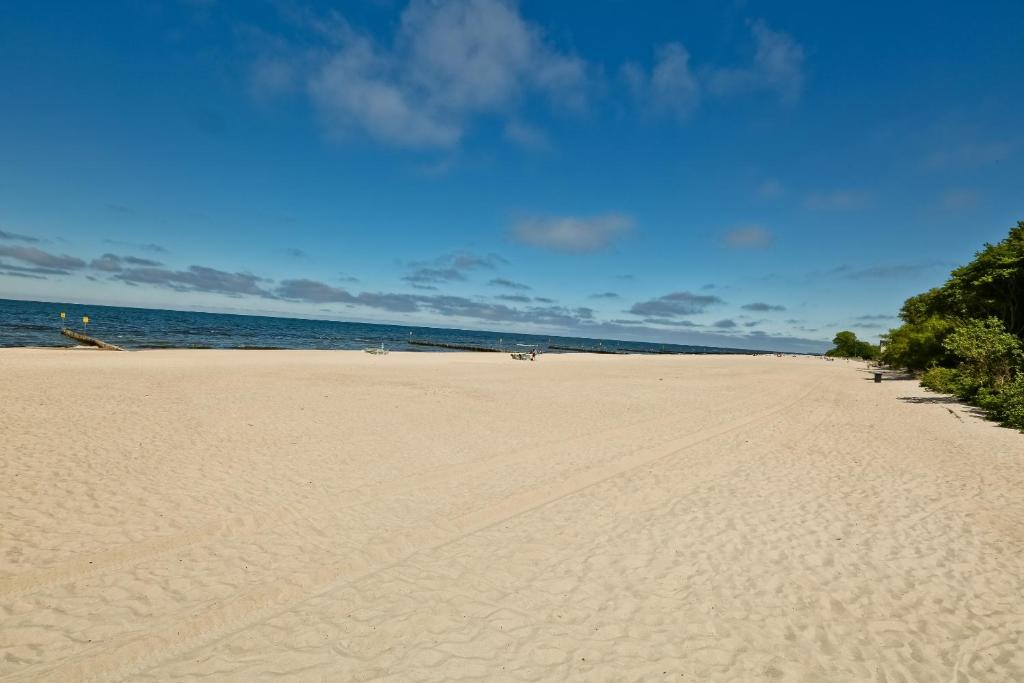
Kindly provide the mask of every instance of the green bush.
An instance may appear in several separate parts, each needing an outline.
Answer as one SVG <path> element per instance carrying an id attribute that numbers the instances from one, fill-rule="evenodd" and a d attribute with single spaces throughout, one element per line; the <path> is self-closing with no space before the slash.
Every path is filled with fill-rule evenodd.
<path id="1" fill-rule="evenodd" d="M 980 391 L 983 386 L 972 376 L 954 368 L 932 367 L 920 376 L 921 385 L 933 391 L 943 393 L 952 394 L 965 401 L 976 401 Z"/>
<path id="2" fill-rule="evenodd" d="M 1001 411 L 1000 418 L 1004 425 L 1024 431 L 1024 374 L 1019 374 L 1014 381 L 1004 387 L 1000 393 Z"/>
<path id="3" fill-rule="evenodd" d="M 950 394 L 958 394 L 960 378 L 957 370 L 953 368 L 937 367 L 933 367 L 923 373 L 920 379 L 921 385 L 933 391 Z"/>
<path id="4" fill-rule="evenodd" d="M 887 336 L 885 350 L 882 354 L 882 360 L 887 364 L 912 370 L 923 370 L 936 365 L 949 367 L 956 364 L 956 359 L 946 349 L 942 343 L 953 329 L 953 322 L 938 316 L 932 316 L 909 322 L 898 328 L 891 330 Z"/>
<path id="5" fill-rule="evenodd" d="M 1024 430 L 1024 220 L 1011 229 L 1007 238 L 996 244 L 986 244 L 967 265 L 954 270 L 945 284 L 906 300 L 900 312 L 904 325 L 887 333 L 881 361 L 891 365 L 924 372 L 921 384 L 935 391 L 952 394 L 982 409 L 990 416 L 1008 426 Z M 831 355 L 856 355 L 858 341 L 852 332 L 842 332 L 836 337 Z"/>
<path id="6" fill-rule="evenodd" d="M 1002 422 L 1004 418 L 1004 398 L 1001 391 L 992 389 L 987 387 L 982 387 L 977 389 L 976 393 L 970 399 L 972 403 L 983 410 L 992 419 Z"/>
<path id="7" fill-rule="evenodd" d="M 982 409 L 990 418 L 999 422 L 1006 426 L 1024 430 L 1024 374 L 1020 374 L 1012 381 L 997 389 L 981 385 L 975 378 L 956 369 L 936 367 L 924 372 L 920 379 L 921 385 L 933 391 L 954 395 Z"/>
<path id="8" fill-rule="evenodd" d="M 1016 336 L 1005 331 L 1002 321 L 994 317 L 984 319 L 973 319 L 962 322 L 945 338 L 943 345 L 951 353 L 962 359 L 960 367 L 961 375 L 972 377 L 979 385 L 998 390 L 1012 379 L 1021 362 L 1022 354 L 1022 343 Z"/>

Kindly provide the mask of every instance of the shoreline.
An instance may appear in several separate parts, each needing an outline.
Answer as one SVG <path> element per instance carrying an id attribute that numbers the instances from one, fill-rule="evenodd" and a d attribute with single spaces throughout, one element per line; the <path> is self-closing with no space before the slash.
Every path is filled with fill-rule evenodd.
<path id="1" fill-rule="evenodd" d="M 722 357 L 758 357 L 762 356 L 822 359 L 823 354 L 792 352 L 758 351 L 714 352 L 619 352 L 613 353 L 594 351 L 539 350 L 537 356 L 568 356 L 577 355 L 610 357 L 621 356 L 668 357 L 707 356 Z M 206 351 L 229 352 L 305 352 L 365 354 L 365 349 L 345 349 L 254 347 L 150 347 L 134 348 L 128 347 L 120 350 L 121 353 L 182 352 L 199 352 Z M 413 355 L 426 355 L 430 354 L 447 355 L 457 354 L 488 355 L 498 357 L 505 356 L 516 351 L 510 349 L 500 350 L 490 350 L 486 352 L 455 349 L 425 347 L 421 350 L 400 350 L 388 349 L 385 345 L 388 355 L 408 354 Z M 64 345 L 60 346 L 14 346 L 0 347 L 0 353 L 15 351 L 66 351 L 73 350 L 106 352 L 110 350 L 82 345 Z M 860 359 L 836 359 L 862 362 Z"/>

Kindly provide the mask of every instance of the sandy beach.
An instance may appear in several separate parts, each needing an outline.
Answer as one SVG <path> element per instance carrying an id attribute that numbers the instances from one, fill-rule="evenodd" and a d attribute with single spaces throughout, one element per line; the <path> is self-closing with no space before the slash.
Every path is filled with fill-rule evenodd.
<path id="1" fill-rule="evenodd" d="M 15 680 L 193 680 L 197 679 L 404 680 L 975 681 L 1024 681 L 1024 435 L 997 426 L 905 379 L 873 384 L 862 363 L 767 356 L 543 356 L 536 362 L 513 362 L 506 355 L 292 351 L 101 351 L 6 349 L 0 351 L 0 678 Z"/>

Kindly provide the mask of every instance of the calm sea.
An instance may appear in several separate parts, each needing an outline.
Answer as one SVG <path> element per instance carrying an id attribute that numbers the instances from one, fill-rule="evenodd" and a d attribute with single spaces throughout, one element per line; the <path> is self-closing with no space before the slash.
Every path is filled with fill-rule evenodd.
<path id="1" fill-rule="evenodd" d="M 626 353 L 751 353 L 747 350 L 598 339 L 404 326 L 260 316 L 85 305 L 66 303 L 0 300 L 0 347 L 40 346 L 51 347 L 69 346 L 74 343 L 59 334 L 61 327 L 60 311 L 66 312 L 68 327 L 83 331 L 82 317 L 87 314 L 90 319 L 86 333 L 108 342 L 130 349 L 180 348 L 267 349 L 360 349 L 381 344 L 395 351 L 444 351 L 444 348 L 420 345 L 412 342 L 431 342 L 516 350 L 516 344 L 535 345 L 542 351 L 558 352 L 568 350 L 551 347 Z"/>

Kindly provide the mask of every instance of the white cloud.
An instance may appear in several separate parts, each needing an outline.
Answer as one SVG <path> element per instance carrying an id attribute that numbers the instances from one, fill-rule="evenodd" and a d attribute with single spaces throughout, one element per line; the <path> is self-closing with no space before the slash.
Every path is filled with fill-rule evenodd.
<path id="1" fill-rule="evenodd" d="M 507 123 L 504 130 L 505 137 L 525 147 L 533 149 L 540 150 L 547 148 L 549 144 L 548 140 L 543 131 L 535 127 L 518 120 L 512 120 Z"/>
<path id="2" fill-rule="evenodd" d="M 775 199 L 781 196 L 784 192 L 784 188 L 781 182 L 776 179 L 766 179 L 758 188 L 758 196 L 768 200 Z"/>
<path id="3" fill-rule="evenodd" d="M 255 53 L 249 84 L 257 100 L 305 91 L 329 136 L 340 139 L 363 136 L 398 147 L 445 149 L 457 147 L 479 119 L 495 119 L 508 140 L 530 147 L 547 146 L 543 132 L 522 122 L 522 113 L 535 111 L 536 100 L 543 99 L 555 108 L 582 111 L 602 88 L 601 68 L 555 45 L 538 25 L 524 18 L 514 0 L 411 0 L 401 13 L 393 34 L 382 38 L 351 25 L 336 11 L 319 16 L 309 10 L 281 11 L 306 34 L 286 40 L 252 28 L 244 37 Z M 680 41 L 659 45 L 649 66 L 628 61 L 619 68 L 619 76 L 640 111 L 682 121 L 697 109 L 705 91 L 721 96 L 754 91 L 773 92 L 789 103 L 798 100 L 803 86 L 804 49 L 789 35 L 774 30 L 762 21 L 750 22 L 755 52 L 749 65 L 737 67 L 708 66 L 694 70 L 688 50 Z"/>
<path id="4" fill-rule="evenodd" d="M 799 99 L 804 81 L 803 65 L 804 59 L 804 49 L 789 35 L 773 30 L 761 19 L 751 24 L 756 46 L 752 63 L 746 67 L 724 68 L 711 68 L 707 70 L 707 86 L 713 94 L 722 96 L 761 91 L 775 92 L 783 101 L 792 103 Z"/>
<path id="5" fill-rule="evenodd" d="M 39 243 L 44 240 L 36 237 L 18 233 L 7 232 L 1 229 L 0 230 L 0 240 L 19 241 L 29 243 Z"/>
<path id="6" fill-rule="evenodd" d="M 457 251 L 429 261 L 415 261 L 409 264 L 413 271 L 401 279 L 419 288 L 426 289 L 437 289 L 436 285 L 466 280 L 465 273 L 472 270 L 481 269 L 494 269 L 500 265 L 509 263 L 504 259 L 493 253 L 480 256 L 468 251 Z"/>
<path id="7" fill-rule="evenodd" d="M 689 54 L 680 43 L 671 43 L 659 48 L 656 61 L 650 79 L 650 87 L 656 105 L 679 116 L 684 116 L 696 105 L 699 98 L 699 86 L 689 67 Z"/>
<path id="8" fill-rule="evenodd" d="M 774 241 L 774 237 L 770 231 L 764 227 L 756 224 L 735 228 L 725 233 L 724 238 L 725 244 L 730 247 L 737 248 L 763 248 L 771 245 Z"/>
<path id="9" fill-rule="evenodd" d="M 590 252 L 602 249 L 610 245 L 614 240 L 627 234 L 633 227 L 634 223 L 630 217 L 619 214 L 608 214 L 589 218 L 569 217 L 526 218 L 515 224 L 511 231 L 512 238 L 521 243 L 553 250 L 572 252 Z"/>
<path id="10" fill-rule="evenodd" d="M 534 87 L 554 98 L 578 96 L 572 90 L 580 86 L 584 77 L 584 65 L 580 59 L 560 53 L 546 43 L 539 29 L 522 18 L 514 5 L 500 0 L 469 0 L 462 2 L 432 2 L 413 0 L 402 16 L 398 50 L 405 56 L 409 69 L 409 80 L 423 90 L 435 106 L 467 110 L 493 110 L 502 108 L 518 95 L 521 88 Z"/>
<path id="11" fill-rule="evenodd" d="M 649 76 L 641 66 L 633 62 L 625 63 L 620 70 L 620 76 L 634 97 L 653 113 L 684 119 L 696 108 L 700 98 L 700 84 L 690 68 L 688 51 L 681 43 L 675 42 L 658 47 L 656 57 Z"/>
<path id="12" fill-rule="evenodd" d="M 637 62 L 626 62 L 619 70 L 619 77 L 634 98 L 646 111 L 682 120 L 688 117 L 697 107 L 705 90 L 716 96 L 724 96 L 759 91 L 773 92 L 786 102 L 794 102 L 799 98 L 803 85 L 803 49 L 790 35 L 772 30 L 763 20 L 750 23 L 755 42 L 755 53 L 749 66 L 731 68 L 707 66 L 695 72 L 691 68 L 689 52 L 680 42 L 664 44 L 657 49 L 654 63 L 649 73 Z"/>
<path id="13" fill-rule="evenodd" d="M 514 117 L 522 102 L 530 95 L 541 95 L 558 107 L 583 108 L 587 98 L 587 66 L 583 60 L 552 47 L 538 27 L 523 19 L 515 5 L 503 0 L 468 0 L 464 2 L 413 0 L 403 12 L 392 45 L 381 45 L 339 19 L 317 27 L 320 34 L 327 34 L 329 43 L 312 62 L 312 73 L 308 75 L 308 91 L 330 135 L 343 137 L 362 132 L 382 142 L 407 147 L 447 148 L 458 143 L 476 116 L 491 114 L 510 121 L 509 136 L 523 138 L 526 130 Z M 264 61 L 257 64 L 253 79 L 270 91 L 281 90 L 291 75 L 282 62 Z"/>
<path id="14" fill-rule="evenodd" d="M 369 39 L 356 37 L 349 41 L 347 46 L 326 61 L 309 83 L 310 93 L 330 133 L 342 136 L 349 134 L 353 128 L 363 130 L 376 139 L 402 146 L 447 147 L 459 142 L 462 131 L 458 123 L 445 113 L 432 110 L 416 99 L 416 95 L 393 80 L 395 66 L 386 56 L 378 54 Z"/>
<path id="15" fill-rule="evenodd" d="M 686 291 L 668 293 L 655 299 L 634 303 L 628 312 L 635 315 L 652 316 L 663 318 L 673 318 L 703 313 L 708 307 L 723 303 L 722 299 L 714 295 L 704 295 L 696 294 Z"/>
<path id="16" fill-rule="evenodd" d="M 780 305 L 771 304 L 763 302 L 755 302 L 747 304 L 741 306 L 742 309 L 751 311 L 760 312 L 782 311 L 786 310 L 784 306 Z"/>
<path id="17" fill-rule="evenodd" d="M 73 256 L 52 254 L 34 247 L 18 246 L 0 246 L 0 257 L 12 258 L 35 267 L 64 271 L 82 268 L 87 264 L 81 259 Z"/>

